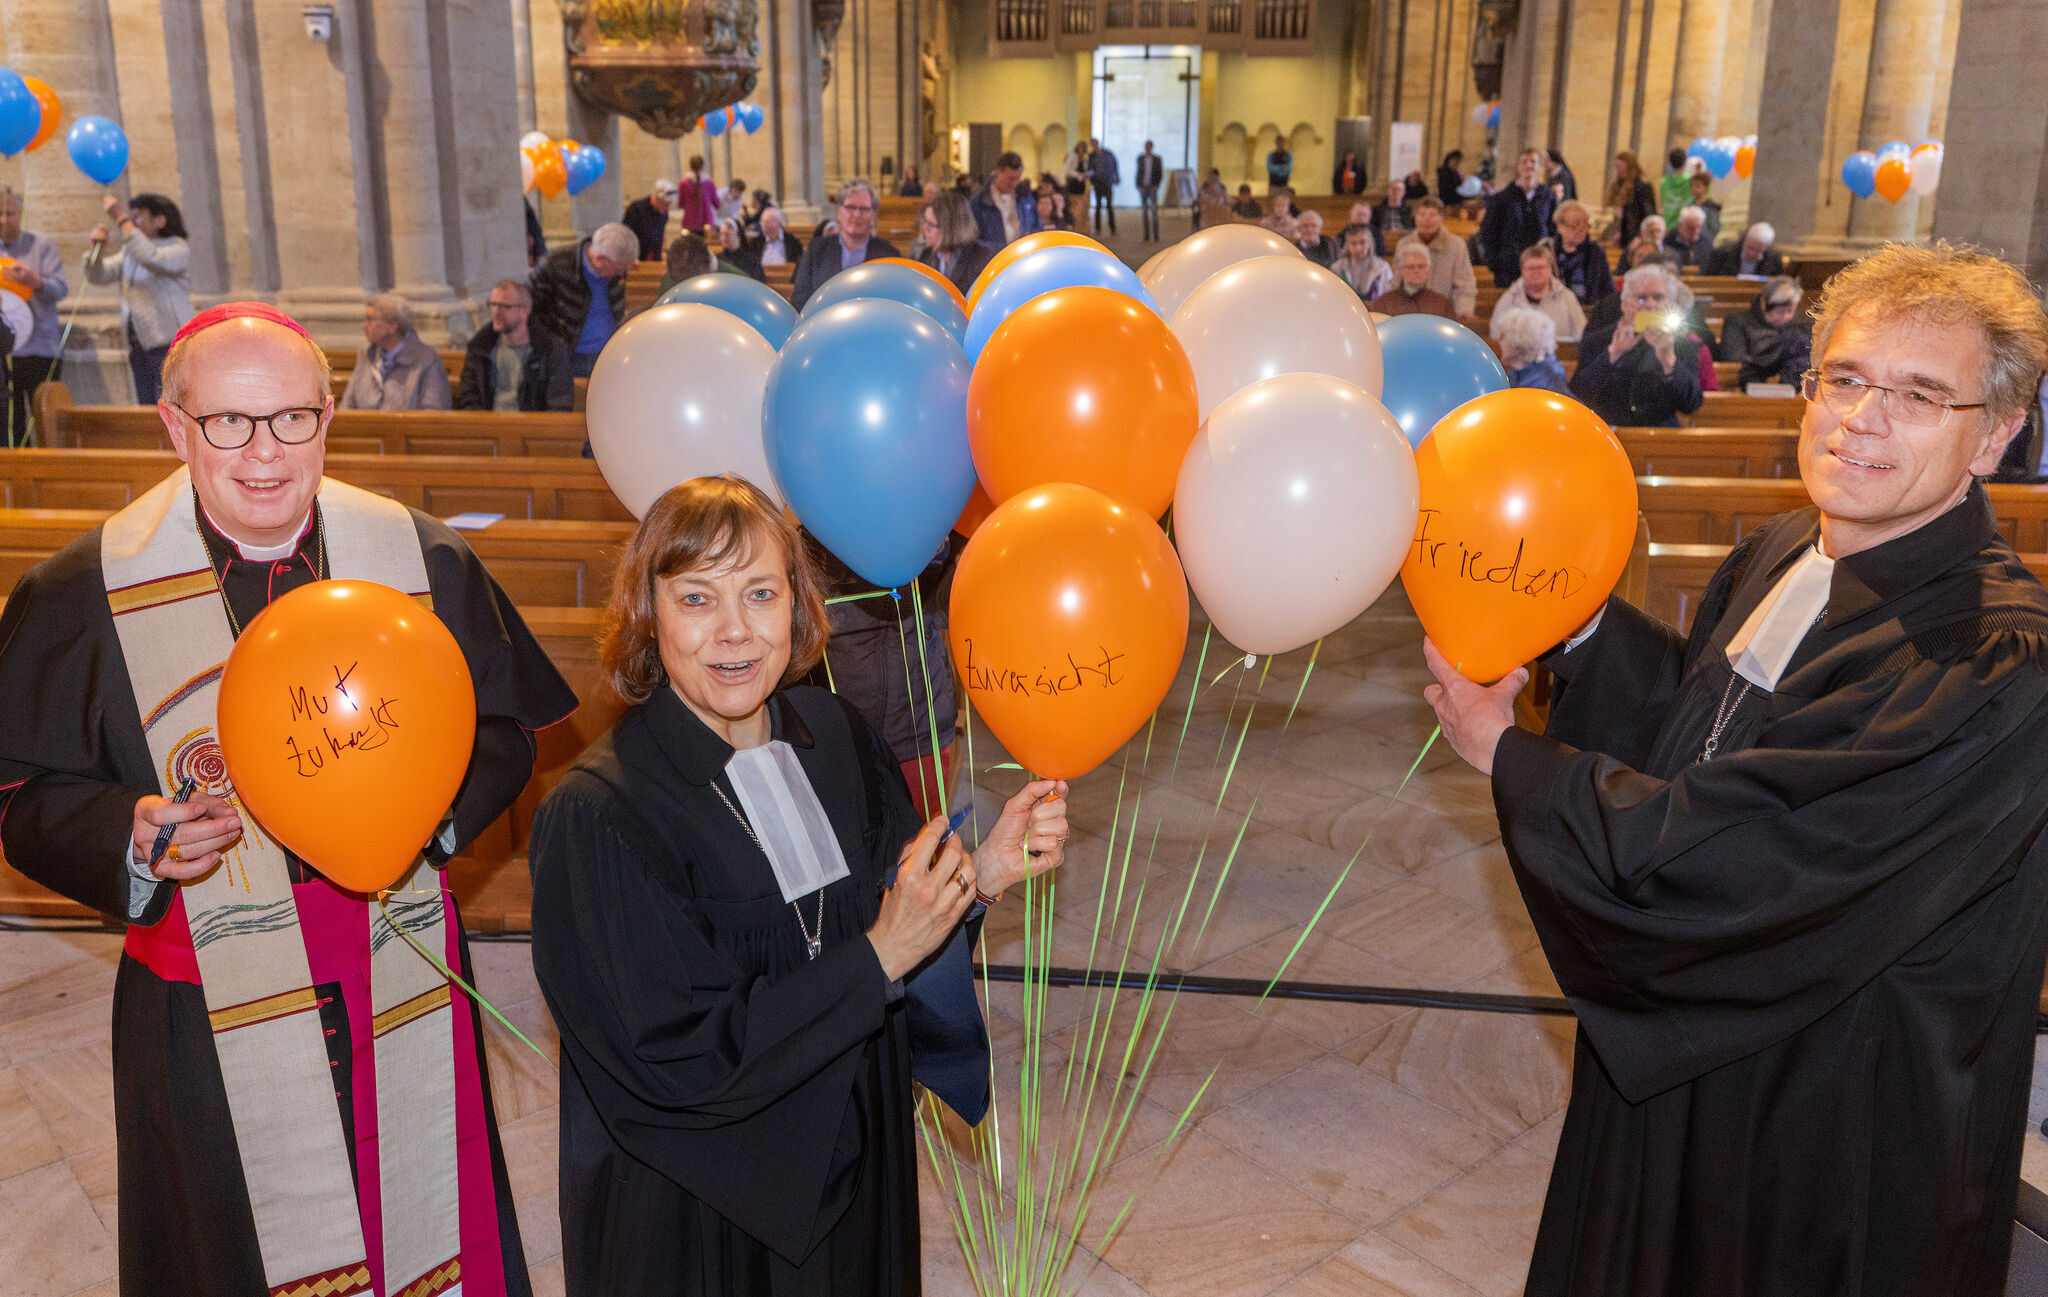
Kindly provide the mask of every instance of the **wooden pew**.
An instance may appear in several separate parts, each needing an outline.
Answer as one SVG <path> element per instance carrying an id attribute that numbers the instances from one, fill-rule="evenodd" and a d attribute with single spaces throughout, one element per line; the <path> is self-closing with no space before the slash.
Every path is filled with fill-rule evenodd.
<path id="1" fill-rule="evenodd" d="M 354 370 L 360 353 L 358 349 L 329 347 L 324 349 L 330 368 L 337 383 L 334 389 L 337 398 L 346 387 L 348 378 Z M 451 387 L 459 380 L 466 353 L 463 349 L 439 349 L 437 353 L 443 362 Z"/>
<path id="2" fill-rule="evenodd" d="M 485 528 L 461 533 L 516 605 L 535 607 L 600 607 L 608 596 L 617 559 L 635 527 L 632 523 L 611 521 L 528 520 L 506 518 Z M 103 522 L 108 511 L 77 509 L 0 509 L 0 591 L 9 590 L 30 567 Z"/>
<path id="3" fill-rule="evenodd" d="M 593 460 L 563 457 L 503 457 L 329 453 L 324 464 L 328 475 L 441 517 L 469 511 L 500 513 L 510 518 L 631 521 L 631 516 L 610 492 Z M 112 509 L 121 508 L 169 474 L 179 463 L 171 452 L 150 450 L 0 449 L 0 507 Z"/>
<path id="4" fill-rule="evenodd" d="M 665 261 L 641 261 L 634 264 L 627 274 L 625 288 L 624 318 L 628 318 L 652 306 L 659 295 L 660 282 L 666 273 Z"/>
<path id="5" fill-rule="evenodd" d="M 1733 547 L 1716 544 L 1653 544 L 1648 547 L 1648 587 L 1642 607 L 1682 632 L 1688 634 L 1700 600 L 1713 575 Z M 2048 553 L 2022 553 L 2020 557 L 2036 577 L 2048 582 Z"/>
<path id="6" fill-rule="evenodd" d="M 579 457 L 586 432 L 582 412 L 379 411 L 337 410 L 329 430 L 327 445 L 329 454 L 417 454 L 501 457 Z M 155 406 L 73 406 L 67 401 L 50 403 L 42 429 L 42 446 L 53 449 L 123 450 L 171 449 L 168 436 Z"/>
<path id="7" fill-rule="evenodd" d="M 1804 416 L 1805 402 L 1796 398 L 1752 397 L 1736 391 L 1706 392 L 1702 407 L 1689 418 L 1689 425 L 1697 427 L 1725 428 L 1729 427 L 1797 430 Z"/>
<path id="8" fill-rule="evenodd" d="M 1645 476 L 1638 479 L 1640 507 L 1649 524 L 1652 543 L 1734 545 L 1765 520 L 1786 511 L 1807 507 L 1810 501 L 1800 478 L 1728 478 Z M 1986 488 L 1998 520 L 1998 531 L 2021 553 L 2048 553 L 2048 486 L 1993 483 Z"/>
<path id="9" fill-rule="evenodd" d="M 1633 469 L 1640 477 L 1775 478 L 1798 478 L 1797 432 L 1755 429 L 1724 429 L 1616 428 L 1616 435 L 1629 455 Z"/>

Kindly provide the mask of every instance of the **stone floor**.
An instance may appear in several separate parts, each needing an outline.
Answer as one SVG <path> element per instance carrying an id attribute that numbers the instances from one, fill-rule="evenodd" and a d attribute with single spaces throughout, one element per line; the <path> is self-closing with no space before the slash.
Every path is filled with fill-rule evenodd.
<path id="1" fill-rule="evenodd" d="M 1082 1252 L 1067 1273 L 1072 1287 L 1106 1297 L 1517 1294 L 1521 1285 L 1567 1091 L 1572 1025 L 1567 1018 L 1182 995 L 1120 1144 L 1106 1158 Z M 1096 944 L 1095 965 L 1149 961 L 1186 894 L 1193 902 L 1161 965 L 1237 977 L 1271 977 L 1356 850 L 1359 860 L 1288 971 L 1299 980 L 1556 995 L 1496 838 L 1485 782 L 1438 744 L 1404 790 L 1399 783 L 1430 731 L 1415 622 L 1397 590 L 1326 644 L 1285 727 L 1308 654 L 1300 651 L 1243 673 L 1212 647 L 1182 743 L 1200 629 L 1146 754 L 1134 744 L 1123 795 L 1142 787 L 1124 904 L 1143 876 L 1147 897 L 1137 919 Z M 0 1295 L 114 1293 L 116 1200 L 108 1029 L 116 938 L 0 931 Z M 499 1115 L 537 1292 L 560 1293 L 554 1068 L 494 1026 L 489 1039 Z M 1050 935 L 1055 963 L 1085 962 L 1097 898 L 1133 836 L 1127 820 L 1113 829 L 1121 762 L 1076 783 L 1071 800 L 1076 829 Z M 555 1039 L 523 943 L 476 944 L 481 989 L 552 1055 Z M 926 1167 L 924 1190 L 927 1292 L 971 1293 L 941 1185 Z M 1045 1009 L 1040 1077 L 1064 1082 L 1069 1055 L 1084 1044 L 1093 991 L 1055 991 Z M 1000 1111 L 1014 1133 L 1023 1032 L 1017 986 L 990 990 Z M 993 912 L 986 932 L 992 961 L 1021 958 L 1023 908 L 1012 899 Z M 2027 1175 L 2048 1185 L 2048 1141 L 2029 1128 Z M 2048 1115 L 2048 1067 L 2036 1066 L 2033 1123 Z M 1212 880 L 1242 826 L 1242 843 L 1211 911 Z M 990 806 L 1017 774 L 984 774 L 979 802 Z M 1105 1247 L 1101 1224 L 1134 1194 L 1135 1208 Z M 982 768 L 1004 759 L 983 731 L 974 756 Z M 1221 778 L 1240 733 L 1247 735 L 1228 789 Z M 1096 1075 L 1121 1074 L 1119 1052 Z M 1174 1127 L 1199 1091 L 1187 1130 Z"/>

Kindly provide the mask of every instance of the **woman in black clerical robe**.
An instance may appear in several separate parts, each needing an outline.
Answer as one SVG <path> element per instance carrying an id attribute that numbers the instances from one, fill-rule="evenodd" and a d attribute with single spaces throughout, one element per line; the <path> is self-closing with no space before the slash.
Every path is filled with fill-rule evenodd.
<path id="1" fill-rule="evenodd" d="M 970 950 L 984 905 L 1008 886 L 1060 862 L 1066 829 L 1062 783 L 1033 782 L 1012 799 L 971 859 L 939 818 L 921 826 L 889 748 L 855 708 L 823 688 L 787 686 L 822 654 L 826 624 L 818 579 L 793 527 L 761 492 L 738 478 L 704 478 L 675 487 L 651 507 L 618 567 L 603 659 L 616 687 L 634 706 L 582 757 L 538 811 L 532 842 L 535 970 L 562 1035 L 560 1204 L 567 1289 L 572 1294 L 912 1295 L 920 1291 L 912 1078 L 976 1121 L 987 1105 L 987 1042 L 971 988 Z"/>

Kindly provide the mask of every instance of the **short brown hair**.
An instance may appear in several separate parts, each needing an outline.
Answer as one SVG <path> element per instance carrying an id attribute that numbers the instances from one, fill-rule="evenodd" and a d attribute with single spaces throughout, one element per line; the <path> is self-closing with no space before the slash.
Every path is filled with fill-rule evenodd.
<path id="1" fill-rule="evenodd" d="M 1940 324 L 1973 322 L 1983 330 L 1986 343 L 1982 399 L 1995 419 L 2022 412 L 2033 402 L 2048 358 L 2048 318 L 2034 289 L 2019 268 L 1978 249 L 1940 241 L 1930 245 L 1889 244 L 1837 273 L 1823 288 L 1814 309 L 1813 355 L 1817 363 L 1824 357 L 1832 335 L 1846 317 L 1867 307 L 1881 312 L 1887 321 L 1918 321 Z"/>
<path id="2" fill-rule="evenodd" d="M 1414 201 L 1412 205 L 1417 208 L 1425 208 L 1441 213 L 1445 210 L 1443 202 L 1435 196 L 1426 195 Z"/>
<path id="3" fill-rule="evenodd" d="M 785 685 L 811 671 L 823 654 L 829 630 L 819 574 L 795 526 L 763 491 L 739 476 L 694 478 L 668 490 L 650 507 L 619 560 L 607 609 L 599 661 L 614 689 L 628 704 L 641 704 L 667 681 L 656 633 L 656 583 L 694 569 L 714 569 L 745 561 L 766 541 L 782 547 L 791 597 L 790 659 L 779 685 Z"/>

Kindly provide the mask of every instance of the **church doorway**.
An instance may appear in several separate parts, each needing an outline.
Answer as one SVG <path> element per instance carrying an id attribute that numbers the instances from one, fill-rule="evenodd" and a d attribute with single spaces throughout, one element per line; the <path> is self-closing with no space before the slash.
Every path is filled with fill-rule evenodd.
<path id="1" fill-rule="evenodd" d="M 1177 46 L 1101 46 L 1094 53 L 1093 135 L 1117 156 L 1121 178 L 1113 193 L 1117 206 L 1137 206 L 1139 201 L 1135 185 L 1136 161 L 1148 139 L 1163 160 L 1166 178 L 1161 201 L 1171 202 L 1174 171 L 1194 168 L 1197 149 L 1201 55 L 1199 47 Z"/>

